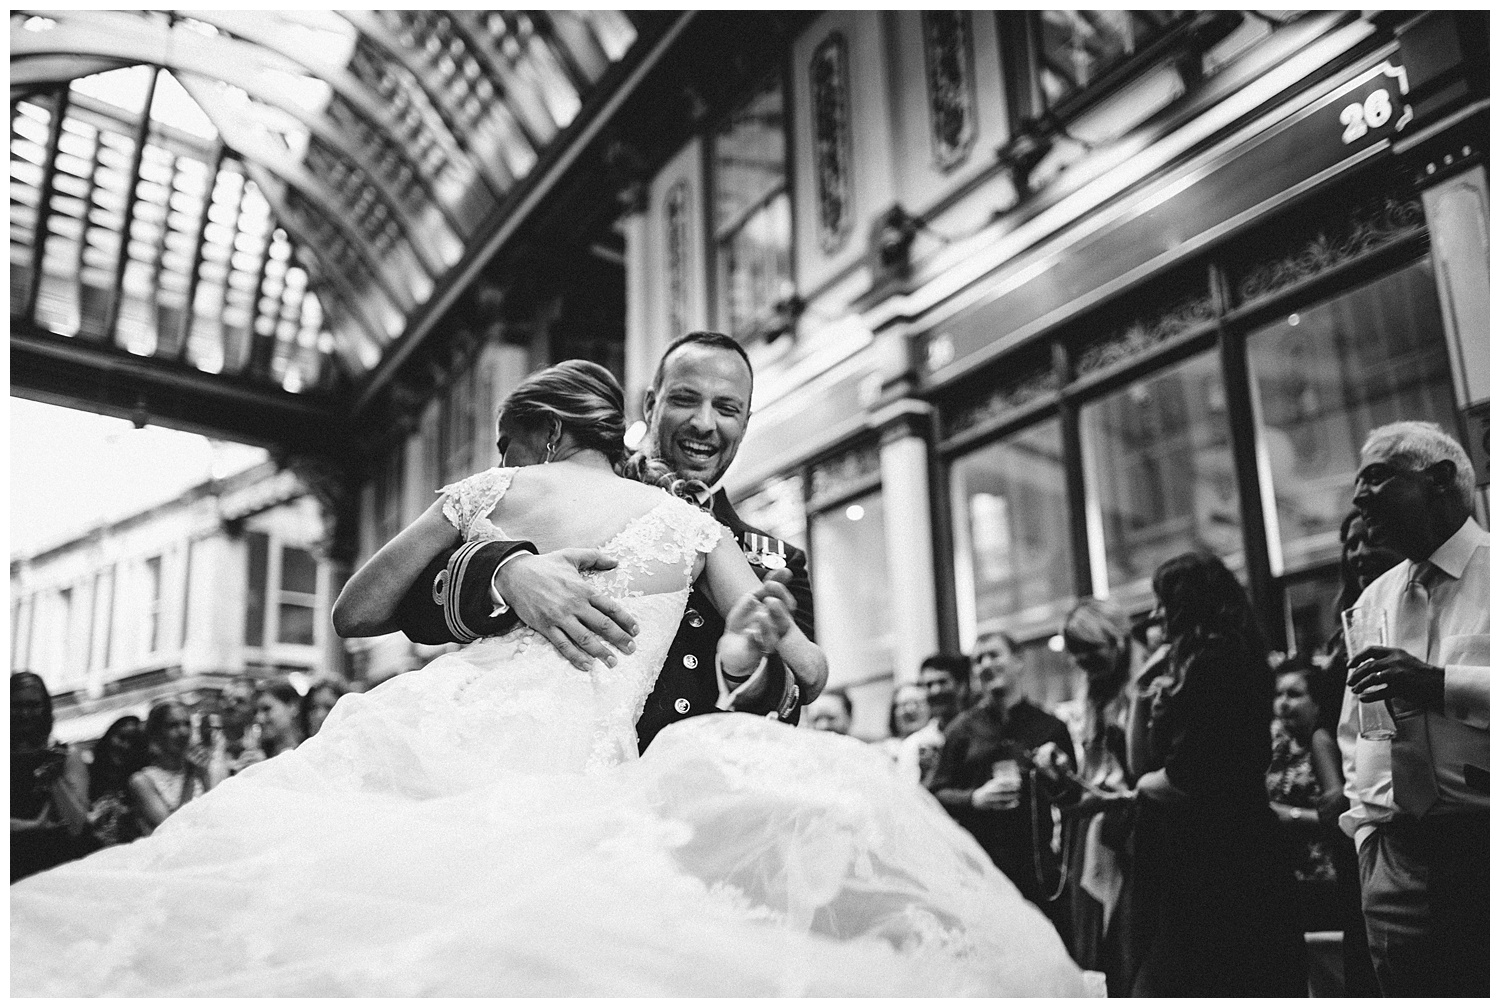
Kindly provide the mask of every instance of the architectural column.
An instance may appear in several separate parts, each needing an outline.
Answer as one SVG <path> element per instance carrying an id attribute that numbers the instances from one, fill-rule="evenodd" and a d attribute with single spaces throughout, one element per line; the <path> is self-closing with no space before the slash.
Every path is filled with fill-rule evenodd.
<path id="1" fill-rule="evenodd" d="M 326 594 L 321 599 L 315 617 L 323 623 L 321 638 L 324 647 L 318 674 L 343 679 L 349 678 L 349 663 L 344 640 L 331 631 L 330 618 L 332 603 L 352 573 L 359 553 L 360 498 L 358 474 L 349 463 L 327 457 L 297 454 L 278 457 L 279 465 L 292 471 L 317 500 L 321 508 L 324 526 L 324 536 L 319 552 L 326 566 Z"/>
<path id="2" fill-rule="evenodd" d="M 923 435 L 933 410 L 930 404 L 914 399 L 900 399 L 878 410 L 870 420 L 881 430 L 880 466 L 884 507 L 890 617 L 893 623 L 893 666 L 896 683 L 914 679 L 922 660 L 939 650 L 939 620 L 934 559 L 928 441 Z"/>
<path id="3" fill-rule="evenodd" d="M 625 340 L 625 411 L 627 420 L 641 419 L 643 393 L 652 381 L 660 349 L 652 338 L 651 309 L 649 286 L 650 263 L 648 218 L 643 206 L 625 214 L 616 225 L 625 238 L 626 335 Z"/>

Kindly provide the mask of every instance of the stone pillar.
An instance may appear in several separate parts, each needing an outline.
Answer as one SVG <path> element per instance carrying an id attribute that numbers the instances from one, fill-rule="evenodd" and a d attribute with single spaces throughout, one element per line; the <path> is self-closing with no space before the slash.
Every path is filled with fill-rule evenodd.
<path id="1" fill-rule="evenodd" d="M 625 361 L 624 389 L 627 421 L 641 419 L 643 394 L 652 381 L 661 349 L 652 337 L 650 287 L 650 264 L 648 216 L 643 206 L 623 216 L 617 226 L 625 238 L 626 312 Z"/>
<path id="2" fill-rule="evenodd" d="M 880 461 L 884 506 L 890 616 L 894 624 L 893 670 L 897 684 L 914 678 L 923 659 L 939 650 L 939 623 L 934 556 L 928 441 L 923 435 L 933 409 L 929 403 L 902 398 L 877 411 L 871 422 L 881 429 Z"/>

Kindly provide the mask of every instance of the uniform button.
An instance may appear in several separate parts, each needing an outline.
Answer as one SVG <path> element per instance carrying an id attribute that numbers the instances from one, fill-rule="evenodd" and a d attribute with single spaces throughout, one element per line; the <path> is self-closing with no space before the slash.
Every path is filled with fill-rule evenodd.
<path id="1" fill-rule="evenodd" d="M 688 624 L 692 627 L 697 628 L 703 626 L 704 622 L 704 618 L 694 609 L 689 608 L 686 614 Z"/>
<path id="2" fill-rule="evenodd" d="M 698 667 L 699 661 L 696 655 L 690 654 L 686 654 L 682 660 L 684 666 L 689 669 L 695 669 Z"/>
<path id="3" fill-rule="evenodd" d="M 691 705 L 689 701 L 685 698 L 678 698 L 674 704 L 674 708 L 678 714 L 685 714 L 689 712 Z"/>

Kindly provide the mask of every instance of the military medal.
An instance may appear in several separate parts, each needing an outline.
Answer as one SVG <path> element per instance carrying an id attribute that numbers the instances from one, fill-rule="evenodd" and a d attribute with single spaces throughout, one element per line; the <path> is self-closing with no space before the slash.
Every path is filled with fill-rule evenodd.
<path id="1" fill-rule="evenodd" d="M 748 562 L 754 565 L 763 567 L 769 571 L 777 570 L 785 567 L 787 563 L 780 550 L 780 542 L 770 537 L 747 531 L 744 535 L 745 556 Z"/>
<path id="2" fill-rule="evenodd" d="M 768 552 L 761 555 L 761 564 L 769 570 L 778 570 L 786 567 L 786 560 L 780 553 Z"/>

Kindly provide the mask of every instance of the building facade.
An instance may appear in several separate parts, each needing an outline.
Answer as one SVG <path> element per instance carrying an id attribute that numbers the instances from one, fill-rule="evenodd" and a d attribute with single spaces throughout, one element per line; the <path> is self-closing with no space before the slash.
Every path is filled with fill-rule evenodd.
<path id="1" fill-rule="evenodd" d="M 116 718 L 130 713 L 143 718 L 154 702 L 171 696 L 191 700 L 235 675 L 337 674 L 342 665 L 342 648 L 333 636 L 329 619 L 333 590 L 330 565 L 322 556 L 326 540 L 323 509 L 294 474 L 269 461 L 230 477 L 198 485 L 175 499 L 41 551 L 11 559 L 11 668 L 41 674 L 53 697 L 57 739 L 70 743 L 96 740 Z"/>

